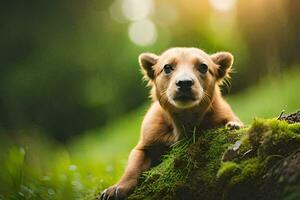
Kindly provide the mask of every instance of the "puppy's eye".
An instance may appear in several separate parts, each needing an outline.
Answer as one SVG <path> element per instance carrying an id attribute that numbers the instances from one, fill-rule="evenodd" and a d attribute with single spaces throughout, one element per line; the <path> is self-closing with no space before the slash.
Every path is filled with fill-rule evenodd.
<path id="1" fill-rule="evenodd" d="M 205 64 L 199 64 L 198 67 L 198 71 L 203 74 L 205 74 L 208 70 L 208 66 Z"/>
<path id="2" fill-rule="evenodd" d="M 165 65 L 163 71 L 164 69 L 165 74 L 170 74 L 173 70 L 173 69 L 172 65 L 168 64 Z"/>

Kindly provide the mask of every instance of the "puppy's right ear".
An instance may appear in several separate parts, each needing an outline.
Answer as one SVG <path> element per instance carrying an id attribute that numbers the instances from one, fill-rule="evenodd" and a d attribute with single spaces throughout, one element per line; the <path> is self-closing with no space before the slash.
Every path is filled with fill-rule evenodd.
<path id="1" fill-rule="evenodd" d="M 147 79 L 153 80 L 155 75 L 154 72 L 153 66 L 157 63 L 159 57 L 156 55 L 152 53 L 141 53 L 139 57 L 139 62 L 140 66 L 142 69 L 143 73 Z"/>

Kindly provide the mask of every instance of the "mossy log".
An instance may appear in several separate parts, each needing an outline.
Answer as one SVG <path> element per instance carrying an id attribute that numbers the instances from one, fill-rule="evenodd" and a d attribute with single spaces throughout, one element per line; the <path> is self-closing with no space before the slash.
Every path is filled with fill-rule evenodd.
<path id="1" fill-rule="evenodd" d="M 231 130 L 222 128 L 194 133 L 191 137 L 184 139 L 173 145 L 169 153 L 163 157 L 161 164 L 144 173 L 137 188 L 129 198 L 130 200 L 147 199 L 201 199 L 205 200 L 236 199 L 250 200 L 257 199 L 282 199 L 293 200 L 300 199 L 300 123 L 297 122 L 297 113 L 294 118 L 287 116 L 281 116 L 277 119 L 255 119 L 251 126 L 238 130 Z M 297 112 L 299 117 L 300 112 Z"/>

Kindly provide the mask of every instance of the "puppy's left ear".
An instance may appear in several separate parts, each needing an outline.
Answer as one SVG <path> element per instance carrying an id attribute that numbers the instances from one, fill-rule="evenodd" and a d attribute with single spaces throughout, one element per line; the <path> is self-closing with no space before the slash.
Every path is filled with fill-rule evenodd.
<path id="1" fill-rule="evenodd" d="M 212 61 L 217 65 L 218 65 L 217 76 L 218 79 L 221 79 L 227 76 L 228 76 L 232 66 L 233 62 L 233 55 L 231 53 L 227 52 L 219 52 L 212 55 L 211 56 Z"/>
<path id="2" fill-rule="evenodd" d="M 154 72 L 154 66 L 157 62 L 159 57 L 155 54 L 151 53 L 144 53 L 140 54 L 138 59 L 139 61 L 140 67 L 141 67 L 145 78 L 149 80 L 153 80 L 155 75 Z"/>

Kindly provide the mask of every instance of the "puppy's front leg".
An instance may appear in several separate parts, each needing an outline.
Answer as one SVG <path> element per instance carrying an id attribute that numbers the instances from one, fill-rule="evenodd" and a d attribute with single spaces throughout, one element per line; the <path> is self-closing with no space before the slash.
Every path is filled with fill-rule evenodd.
<path id="1" fill-rule="evenodd" d="M 138 182 L 138 180 L 141 174 L 146 170 L 150 168 L 151 164 L 151 160 L 149 156 L 147 156 L 145 150 L 141 148 L 136 148 L 132 150 L 129 156 L 128 163 L 128 165 L 125 171 L 125 172 L 119 182 L 115 185 L 108 188 L 102 192 L 101 196 L 96 199 L 98 199 L 102 200 L 111 199 L 123 199 L 127 197 L 133 190 L 136 186 Z"/>

